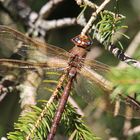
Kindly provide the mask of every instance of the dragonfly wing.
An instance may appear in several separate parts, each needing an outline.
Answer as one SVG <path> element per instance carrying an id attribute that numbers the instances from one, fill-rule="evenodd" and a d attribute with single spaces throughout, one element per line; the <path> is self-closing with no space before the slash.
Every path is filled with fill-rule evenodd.
<path id="1" fill-rule="evenodd" d="M 78 79 L 77 84 L 80 94 L 83 93 L 82 96 L 84 97 L 84 101 L 88 102 L 89 106 L 91 106 L 95 112 L 98 111 L 98 112 L 102 112 L 107 111 L 115 113 L 119 115 L 124 116 L 128 118 L 140 118 L 140 111 L 138 111 L 135 109 L 133 109 L 132 103 L 135 101 L 132 97 L 130 101 L 127 96 L 126 99 L 122 98 L 119 99 L 119 108 L 117 107 L 117 103 L 115 101 L 113 102 L 110 95 L 113 90 L 113 86 L 111 82 L 104 78 L 104 77 L 95 71 L 99 70 L 100 72 L 100 68 L 102 68 L 102 72 L 106 66 L 104 68 L 104 64 L 103 66 L 98 63 L 94 62 L 94 67 L 92 64 L 91 67 L 84 66 L 79 73 L 80 73 Z M 135 108 L 138 103 L 137 102 L 134 104 L 134 108 Z M 116 113 L 117 108 L 118 108 L 118 113 Z M 97 68 L 95 67 L 98 66 Z"/>
<path id="2" fill-rule="evenodd" d="M 101 74 L 105 73 L 105 74 L 110 71 L 111 67 L 105 64 L 95 60 L 85 59 L 84 63 L 86 67 L 87 67 L 93 70 L 93 68 L 95 72 L 96 71 Z"/>
<path id="3" fill-rule="evenodd" d="M 108 71 L 109 72 L 110 72 L 110 68 L 109 66 L 99 62 L 95 60 L 88 60 L 86 59 L 84 63 L 84 67 L 82 67 L 82 69 L 78 72 L 81 74 L 85 77 L 91 82 L 96 83 L 98 85 L 106 91 L 111 91 L 113 87 L 111 83 L 106 79 Z"/>
<path id="4" fill-rule="evenodd" d="M 48 63 L 47 66 L 53 67 L 57 66 L 55 67 L 59 66 L 60 62 L 65 63 L 68 61 L 69 55 L 69 53 L 62 49 L 49 44 L 45 44 L 32 39 L 17 31 L 13 29 L 9 28 L 5 26 L 0 26 L 0 48 L 2 53 L 1 55 L 2 57 L 0 58 L 10 58 L 15 52 L 19 54 L 22 58 L 23 59 L 28 61 L 30 60 L 40 62 L 44 62 Z M 17 56 L 13 58 L 15 59 L 19 59 Z M 52 60 L 57 60 L 55 61 Z M 54 65 L 53 63 L 54 61 Z M 55 64 L 57 63 L 57 65 Z"/>
<path id="5" fill-rule="evenodd" d="M 58 65 L 57 66 L 58 60 L 53 60 L 52 58 L 49 63 L 45 63 L 39 62 L 41 63 L 33 62 L 29 62 L 20 60 L 16 60 L 12 59 L 14 60 L 8 59 L 0 59 L 0 63 L 1 67 L 4 66 L 2 67 L 6 66 L 4 67 L 15 68 L 30 69 L 35 69 L 40 68 L 44 70 L 55 69 L 60 69 L 61 71 L 61 67 L 63 70 L 67 64 L 67 63 L 64 62 L 59 60 L 59 62 L 62 62 Z M 52 66 L 50 62 L 51 62 L 53 61 L 53 65 Z M 54 68 L 53 66 L 54 64 Z"/>
<path id="6" fill-rule="evenodd" d="M 102 76 L 100 75 L 95 71 L 85 66 L 79 71 L 79 74 L 77 76 L 76 82 L 77 81 L 75 85 L 77 86 L 80 91 L 80 94 L 83 90 L 84 92 L 85 90 L 86 94 L 83 92 L 83 96 L 85 101 L 89 102 L 95 99 L 96 97 L 95 98 L 96 94 L 98 97 L 98 94 L 107 93 L 107 97 L 111 91 L 112 91 L 113 87 L 111 83 Z"/>

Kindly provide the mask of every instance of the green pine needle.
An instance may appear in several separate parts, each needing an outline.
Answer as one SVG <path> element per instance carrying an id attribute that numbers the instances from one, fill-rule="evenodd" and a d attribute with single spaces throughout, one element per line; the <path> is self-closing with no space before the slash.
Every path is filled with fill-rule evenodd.
<path id="1" fill-rule="evenodd" d="M 125 17 L 122 15 L 116 15 L 113 13 L 109 11 L 106 11 L 106 10 L 102 12 L 101 11 L 100 16 L 101 18 L 99 22 L 97 23 L 95 29 L 94 27 L 93 37 L 94 39 L 94 37 L 106 46 L 107 46 L 111 43 L 114 43 L 114 35 L 119 34 L 123 35 L 124 37 L 129 38 L 128 36 L 120 32 L 121 29 L 127 28 L 128 27 L 123 25 L 123 24 Z"/>

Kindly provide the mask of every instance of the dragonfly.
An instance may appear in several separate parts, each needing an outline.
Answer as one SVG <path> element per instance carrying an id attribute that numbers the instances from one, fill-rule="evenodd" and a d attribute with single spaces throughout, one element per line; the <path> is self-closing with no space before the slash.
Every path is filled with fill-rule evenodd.
<path id="1" fill-rule="evenodd" d="M 0 57 L 0 74 L 6 73 L 5 69 L 7 70 L 11 68 L 30 70 L 35 69 L 50 70 L 52 69 L 58 71 L 64 71 L 64 73 L 60 79 L 56 88 L 57 89 L 53 92 L 57 92 L 62 85 L 62 84 L 66 75 L 68 80 L 63 93 L 57 110 L 52 125 L 48 138 L 48 140 L 53 140 L 54 136 L 66 104 L 68 99 L 70 90 L 73 83 L 78 77 L 82 76 L 92 84 L 97 85 L 105 91 L 109 93 L 113 90 L 113 86 L 108 80 L 104 79 L 100 72 L 110 72 L 110 67 L 106 65 L 95 60 L 91 60 L 86 58 L 89 49 L 92 44 L 91 39 L 86 35 L 79 35 L 73 38 L 72 41 L 75 45 L 69 52 L 61 48 L 51 45 L 47 43 L 43 43 L 36 40 L 30 38 L 26 36 L 20 32 L 6 26 L 0 25 L 0 48 L 3 53 Z M 132 97 L 124 97 L 128 105 L 133 104 L 135 108 L 140 107 L 139 103 L 135 101 Z M 140 112 L 136 111 L 136 116 L 140 116 Z M 20 56 L 14 57 L 15 52 Z M 96 89 L 94 93 L 96 95 Z M 113 105 L 108 105 L 111 106 Z"/>

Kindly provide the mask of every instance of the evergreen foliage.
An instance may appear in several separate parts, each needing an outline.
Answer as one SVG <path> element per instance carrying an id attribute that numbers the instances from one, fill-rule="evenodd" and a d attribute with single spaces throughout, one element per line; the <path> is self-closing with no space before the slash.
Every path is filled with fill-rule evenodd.
<path id="1" fill-rule="evenodd" d="M 62 88 L 59 92 L 57 97 L 60 97 L 56 99 L 52 102 L 52 103 L 48 105 L 46 100 L 43 100 L 39 101 L 37 105 L 31 107 L 31 112 L 26 112 L 20 116 L 17 123 L 15 123 L 14 127 L 15 131 L 13 132 L 8 133 L 8 139 L 11 140 L 24 140 L 24 139 L 28 140 L 32 139 L 37 140 L 42 140 L 46 138 L 50 129 L 52 122 L 52 120 L 55 114 L 56 109 L 58 105 L 59 98 L 61 97 L 61 93 L 63 92 L 63 86 Z M 99 138 L 94 135 L 84 123 L 81 116 L 77 113 L 76 112 L 76 108 L 75 108 L 71 105 L 68 103 L 62 116 L 61 124 L 60 125 L 60 129 L 63 128 L 63 134 L 64 134 L 69 137 L 72 137 L 73 140 L 98 140 Z M 59 78 L 57 78 L 61 76 L 61 73 L 55 72 L 51 72 L 51 71 L 46 73 L 48 79 L 44 80 L 44 82 L 46 85 L 44 88 L 46 89 L 46 93 L 51 92 L 51 94 L 52 94 L 55 88 L 58 83 Z"/>
<path id="2" fill-rule="evenodd" d="M 139 87 L 140 83 L 139 81 L 140 77 L 140 73 L 139 69 L 137 69 L 132 67 L 128 67 L 123 69 L 118 69 L 116 68 L 112 69 L 110 74 L 109 75 L 110 79 L 114 85 L 114 87 L 116 87 L 112 94 L 112 97 L 115 98 L 116 96 L 117 95 L 121 93 L 124 95 L 129 96 L 127 95 L 135 97 L 139 102 L 140 100 L 140 96 L 139 92 L 140 94 Z"/>
<path id="3" fill-rule="evenodd" d="M 128 36 L 121 32 L 121 30 L 126 28 L 128 27 L 124 25 L 125 16 L 118 14 L 116 14 L 106 10 L 104 10 L 104 11 L 100 13 L 100 18 L 99 22 L 95 25 L 95 28 L 93 25 L 93 39 L 94 37 L 99 41 L 106 47 L 111 43 L 114 43 L 116 41 L 118 42 L 121 47 L 122 47 L 122 45 L 120 41 L 116 39 L 117 34 L 123 35 L 124 37 L 129 38 Z"/>

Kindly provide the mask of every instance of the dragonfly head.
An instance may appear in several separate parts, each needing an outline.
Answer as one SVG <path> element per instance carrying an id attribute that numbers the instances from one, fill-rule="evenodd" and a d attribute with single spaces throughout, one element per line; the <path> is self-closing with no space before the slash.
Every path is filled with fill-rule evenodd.
<path id="1" fill-rule="evenodd" d="M 93 44 L 93 43 L 90 38 L 89 36 L 85 35 L 79 35 L 71 39 L 71 40 L 76 46 L 81 47 L 86 49 Z"/>

